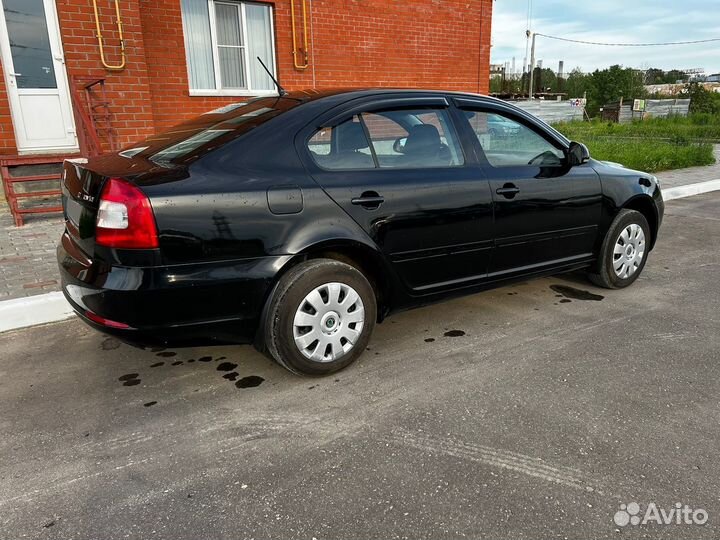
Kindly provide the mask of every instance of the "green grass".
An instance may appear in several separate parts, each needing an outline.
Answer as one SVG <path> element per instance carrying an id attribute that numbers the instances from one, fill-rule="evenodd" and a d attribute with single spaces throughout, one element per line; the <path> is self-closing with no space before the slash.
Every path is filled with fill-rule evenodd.
<path id="1" fill-rule="evenodd" d="M 629 168 L 652 172 L 702 165 L 709 165 L 715 163 L 712 143 L 720 143 L 720 115 L 696 114 L 687 117 L 656 118 L 624 124 L 598 121 L 561 123 L 554 126 L 569 139 L 585 143 L 588 147 L 593 158 L 617 162 Z"/>
<path id="2" fill-rule="evenodd" d="M 629 168 L 647 172 L 655 172 L 704 165 L 710 165 L 715 163 L 712 144 L 704 144 L 691 143 L 677 144 L 670 142 L 647 140 L 615 140 L 604 138 L 585 137 L 577 139 L 588 146 L 591 156 L 596 159 L 617 162 Z"/>

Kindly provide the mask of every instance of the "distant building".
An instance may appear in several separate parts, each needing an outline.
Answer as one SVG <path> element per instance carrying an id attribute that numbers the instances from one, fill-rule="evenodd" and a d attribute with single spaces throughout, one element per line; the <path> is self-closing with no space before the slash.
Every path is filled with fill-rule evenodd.
<path id="1" fill-rule="evenodd" d="M 685 91 L 686 83 L 677 83 L 675 84 L 666 84 L 644 85 L 645 90 L 650 94 L 659 94 L 665 96 L 682 96 Z M 711 82 L 699 82 L 699 84 L 709 91 L 720 92 L 720 74 L 707 76 L 706 78 L 717 77 L 717 81 Z"/>

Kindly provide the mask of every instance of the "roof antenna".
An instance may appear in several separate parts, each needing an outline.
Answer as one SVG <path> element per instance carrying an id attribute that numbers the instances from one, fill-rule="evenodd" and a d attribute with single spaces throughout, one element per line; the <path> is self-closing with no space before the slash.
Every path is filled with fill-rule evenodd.
<path id="1" fill-rule="evenodd" d="M 258 55 L 257 59 L 263 68 L 276 86 L 280 97 L 285 96 L 287 93 L 279 83 Z"/>

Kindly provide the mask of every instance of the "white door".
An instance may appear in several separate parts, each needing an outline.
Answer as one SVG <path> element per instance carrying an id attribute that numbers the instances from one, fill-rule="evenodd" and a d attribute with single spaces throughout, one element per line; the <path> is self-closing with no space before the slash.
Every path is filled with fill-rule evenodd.
<path id="1" fill-rule="evenodd" d="M 10 103 L 18 151 L 22 153 L 64 152 L 77 150 L 77 140 L 54 0 L 0 0 L 0 47 L 7 91 Z"/>

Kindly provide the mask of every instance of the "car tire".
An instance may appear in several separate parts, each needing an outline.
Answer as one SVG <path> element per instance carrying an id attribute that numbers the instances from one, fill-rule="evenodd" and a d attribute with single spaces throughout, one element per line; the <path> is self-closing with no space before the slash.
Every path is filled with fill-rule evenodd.
<path id="1" fill-rule="evenodd" d="M 596 272 L 591 272 L 588 276 L 591 281 L 598 286 L 610 289 L 617 289 L 629 286 L 639 277 L 646 263 L 651 243 L 651 233 L 649 225 L 643 214 L 633 210 L 625 209 L 620 211 L 612 223 L 603 241 L 599 256 Z"/>
<path id="2" fill-rule="evenodd" d="M 358 358 L 366 349 L 376 321 L 377 305 L 375 291 L 366 277 L 356 267 L 331 259 L 315 259 L 298 264 L 281 277 L 269 301 L 263 326 L 265 350 L 280 365 L 297 374 L 316 376 L 333 373 L 346 367 Z"/>

